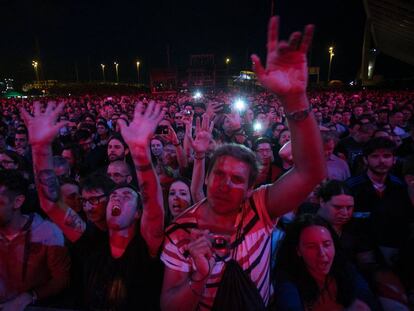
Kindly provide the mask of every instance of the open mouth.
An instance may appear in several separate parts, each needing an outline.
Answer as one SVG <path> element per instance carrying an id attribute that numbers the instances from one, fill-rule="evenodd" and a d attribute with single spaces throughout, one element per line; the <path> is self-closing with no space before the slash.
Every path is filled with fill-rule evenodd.
<path id="1" fill-rule="evenodd" d="M 112 208 L 111 213 L 111 215 L 115 217 L 120 215 L 121 213 L 121 209 L 118 205 L 114 205 Z"/>

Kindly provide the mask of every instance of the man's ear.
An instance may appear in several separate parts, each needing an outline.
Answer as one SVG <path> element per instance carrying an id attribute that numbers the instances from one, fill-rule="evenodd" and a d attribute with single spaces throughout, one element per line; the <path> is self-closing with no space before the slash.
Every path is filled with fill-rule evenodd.
<path id="1" fill-rule="evenodd" d="M 365 165 L 368 165 L 368 162 L 366 156 L 363 156 L 363 160 Z"/>
<path id="2" fill-rule="evenodd" d="M 131 183 L 132 179 L 132 175 L 131 177 L 130 175 L 126 177 L 128 178 L 126 179 L 128 184 Z"/>
<path id="3" fill-rule="evenodd" d="M 125 156 L 129 154 L 129 148 L 125 148 L 124 152 Z"/>
<path id="4" fill-rule="evenodd" d="M 302 257 L 302 255 L 298 247 L 296 247 L 296 252 L 299 257 Z"/>
<path id="5" fill-rule="evenodd" d="M 23 195 L 17 195 L 14 200 L 14 209 L 20 209 L 23 204 L 24 204 L 26 197 Z"/>

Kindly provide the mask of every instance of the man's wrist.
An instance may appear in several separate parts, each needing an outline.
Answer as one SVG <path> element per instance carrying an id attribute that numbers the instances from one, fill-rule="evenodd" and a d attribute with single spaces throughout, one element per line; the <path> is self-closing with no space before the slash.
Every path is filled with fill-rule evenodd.
<path id="1" fill-rule="evenodd" d="M 197 152 L 195 153 L 194 154 L 194 159 L 199 160 L 203 160 L 205 157 L 205 152 Z"/>
<path id="2" fill-rule="evenodd" d="M 282 103 L 284 108 L 284 111 L 286 114 L 301 110 L 303 110 L 309 107 L 309 103 L 307 98 L 306 93 L 297 93 L 295 94 L 290 94 L 280 97 Z"/>

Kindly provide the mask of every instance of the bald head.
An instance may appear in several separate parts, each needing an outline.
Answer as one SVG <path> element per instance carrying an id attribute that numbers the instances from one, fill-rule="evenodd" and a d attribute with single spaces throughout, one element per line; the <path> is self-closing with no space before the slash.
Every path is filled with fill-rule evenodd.
<path id="1" fill-rule="evenodd" d="M 118 160 L 113 162 L 112 162 L 108 165 L 107 172 L 108 177 L 110 177 L 116 184 L 129 183 L 132 181 L 132 177 L 131 170 L 128 164 L 123 161 Z"/>

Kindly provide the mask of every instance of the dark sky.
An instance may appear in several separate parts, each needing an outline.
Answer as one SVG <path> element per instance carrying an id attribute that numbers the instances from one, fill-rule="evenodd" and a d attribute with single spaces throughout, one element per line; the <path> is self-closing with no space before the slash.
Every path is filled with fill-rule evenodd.
<path id="1" fill-rule="evenodd" d="M 232 70 L 236 71 L 250 67 L 248 55 L 255 51 L 264 57 L 267 22 L 270 14 L 270 0 L 183 0 L 119 1 L 97 0 L 38 0 L 34 1 L 0 0 L 0 24 L 1 34 L 0 63 L 0 77 L 13 77 L 19 81 L 34 79 L 34 73 L 31 64 L 32 59 L 40 59 L 43 77 L 50 79 L 75 80 L 75 62 L 81 80 L 101 79 L 100 63 L 107 63 L 107 77 L 114 79 L 114 60 L 119 62 L 120 77 L 122 81 L 134 80 L 136 75 L 135 60 L 140 59 L 143 76 L 147 75 L 149 68 L 166 66 L 166 51 L 169 44 L 172 65 L 184 67 L 189 63 L 189 54 L 206 53 L 215 53 L 217 64 L 223 64 L 226 55 L 232 58 Z M 285 39 L 290 32 L 301 29 L 305 23 L 314 23 L 317 27 L 310 57 L 312 65 L 321 66 L 321 79 L 325 79 L 329 59 L 328 48 L 331 43 L 336 47 L 332 70 L 332 78 L 348 81 L 355 77 L 360 65 L 365 15 L 361 0 L 275 0 L 275 12 L 281 15 L 282 23 L 281 36 Z M 377 72 L 390 76 L 412 72 L 412 68 L 379 54 Z"/>

